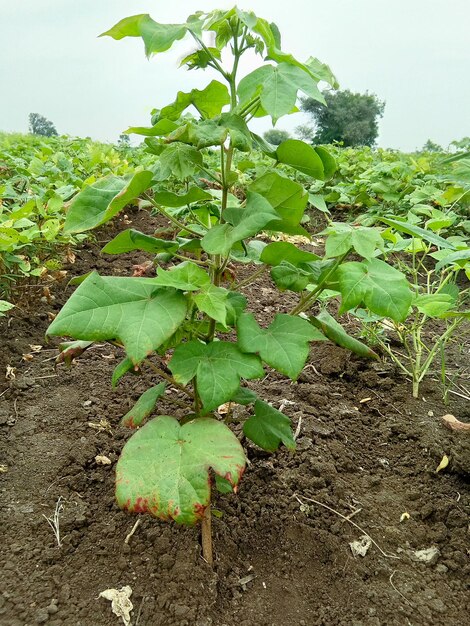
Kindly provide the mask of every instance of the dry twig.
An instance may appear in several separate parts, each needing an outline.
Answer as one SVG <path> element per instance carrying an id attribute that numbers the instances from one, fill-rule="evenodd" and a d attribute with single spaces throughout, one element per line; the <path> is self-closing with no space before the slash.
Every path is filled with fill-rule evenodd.
<path id="1" fill-rule="evenodd" d="M 311 498 L 303 496 L 304 500 L 309 501 L 322 507 L 337 515 L 344 520 L 348 522 L 352 525 L 367 537 L 373 543 L 383 556 L 387 558 L 400 559 L 400 556 L 388 554 L 384 551 L 381 548 L 368 533 L 353 521 L 347 516 L 343 515 L 334 509 L 325 504 Z M 305 506 L 305 503 L 296 495 L 298 494 L 293 494 L 293 496 L 301 505 Z"/>

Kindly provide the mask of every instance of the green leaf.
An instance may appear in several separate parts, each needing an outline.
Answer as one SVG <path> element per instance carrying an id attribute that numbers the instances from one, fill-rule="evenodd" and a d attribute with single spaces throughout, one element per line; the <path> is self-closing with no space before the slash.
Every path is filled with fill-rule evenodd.
<path id="1" fill-rule="evenodd" d="M 161 153 L 159 162 L 160 168 L 160 175 L 163 180 L 173 176 L 180 179 L 186 179 L 199 171 L 203 164 L 202 154 L 197 149 L 192 146 L 181 143 L 174 143 L 170 145 Z"/>
<path id="2" fill-rule="evenodd" d="M 136 432 L 125 445 L 116 468 L 116 496 L 118 504 L 122 509 L 137 513 L 147 512 L 160 519 L 167 520 L 172 519 L 181 524 L 193 524 L 202 518 L 211 498 L 211 481 L 210 470 L 229 481 L 234 488 L 238 485 L 245 467 L 245 456 L 239 441 L 226 425 L 211 418 L 199 418 L 182 425 L 171 416 L 161 416 L 153 419 Z"/>
<path id="3" fill-rule="evenodd" d="M 242 350 L 249 353 L 257 353 L 265 362 L 278 371 L 288 376 L 293 380 L 297 378 L 304 366 L 309 353 L 309 342 L 315 340 L 324 340 L 324 336 L 307 321 L 301 318 L 285 314 L 277 314 L 273 321 L 267 329 L 260 328 L 252 313 L 241 315 L 237 322 L 238 343 Z"/>
<path id="4" fill-rule="evenodd" d="M 193 299 L 198 309 L 225 326 L 227 317 L 227 299 L 229 292 L 223 288 L 210 284 L 201 290 L 201 292 L 193 296 Z"/>
<path id="5" fill-rule="evenodd" d="M 155 284 L 155 279 L 122 277 L 102 277 L 94 272 L 78 287 L 49 327 L 47 335 L 67 335 L 77 339 L 88 341 L 120 340 L 134 364 L 138 363 L 171 337 L 185 318 L 187 307 L 187 301 L 182 293 L 167 289 L 158 288 Z"/>
<path id="6" fill-rule="evenodd" d="M 308 195 L 303 186 L 275 172 L 270 172 L 263 175 L 250 185 L 249 190 L 258 193 L 268 200 L 271 205 L 276 211 L 281 219 L 277 222 L 271 223 L 269 227 L 270 230 L 278 230 L 292 234 L 295 234 L 295 229 L 301 220 L 308 201 Z M 306 231 L 300 229 L 307 235 Z"/>
<path id="7" fill-rule="evenodd" d="M 113 372 L 112 377 L 112 387 L 115 388 L 120 380 L 126 373 L 130 371 L 134 373 L 134 374 L 138 372 L 139 368 L 135 365 L 129 357 L 124 358 L 116 367 Z"/>
<path id="8" fill-rule="evenodd" d="M 320 146 L 313 148 L 317 154 L 321 159 L 323 164 L 324 172 L 324 176 L 323 180 L 327 181 L 331 179 L 335 172 L 337 168 L 337 164 L 335 158 L 324 148 Z"/>
<path id="9" fill-rule="evenodd" d="M 152 413 L 155 407 L 157 400 L 165 393 L 166 383 L 163 382 L 148 389 L 142 394 L 133 407 L 121 420 L 121 425 L 133 428 L 139 427 L 144 420 Z"/>
<path id="10" fill-rule="evenodd" d="M 258 398 L 257 394 L 251 390 L 247 388 L 240 386 L 236 393 L 231 397 L 230 402 L 242 405 L 248 405 L 253 404 Z"/>
<path id="11" fill-rule="evenodd" d="M 127 37 L 141 37 L 145 45 L 145 51 L 148 58 L 152 54 L 164 52 L 170 48 L 174 42 L 183 38 L 187 31 L 187 25 L 183 24 L 160 24 L 156 22 L 147 14 L 141 14 L 128 17 L 120 21 L 107 31 L 99 36 L 109 36 L 117 40 Z"/>
<path id="12" fill-rule="evenodd" d="M 366 345 L 348 334 L 341 324 L 339 324 L 326 310 L 322 310 L 317 316 L 309 318 L 311 323 L 323 332 L 326 337 L 336 344 L 362 357 L 378 359 L 378 355 Z"/>
<path id="13" fill-rule="evenodd" d="M 367 259 L 372 258 L 377 249 L 383 249 L 384 243 L 379 230 L 377 228 L 352 226 L 348 224 L 340 223 L 332 223 L 325 231 L 328 235 L 325 246 L 326 256 L 329 258 L 334 258 L 346 254 L 348 250 L 353 249 L 361 256 Z"/>
<path id="14" fill-rule="evenodd" d="M 286 261 L 282 261 L 279 265 L 272 268 L 271 273 L 271 277 L 278 288 L 282 291 L 289 290 L 295 292 L 302 292 L 310 283 L 314 282 L 314 278 L 311 272 L 305 269 L 296 266 Z"/>
<path id="15" fill-rule="evenodd" d="M 142 171 L 132 175 L 121 177 L 111 175 L 99 180 L 91 185 L 87 185 L 73 200 L 67 212 L 64 228 L 64 233 L 77 233 L 92 229 L 110 220 L 131 201 L 135 199 L 150 186 L 153 175 L 151 171 Z"/>
<path id="16" fill-rule="evenodd" d="M 164 136 L 169 134 L 177 129 L 178 125 L 172 121 L 167 119 L 161 119 L 156 124 L 151 127 L 131 127 L 124 132 L 124 134 L 136 134 L 151 137 Z"/>
<path id="17" fill-rule="evenodd" d="M 280 265 L 284 260 L 295 266 L 300 264 L 318 260 L 320 257 L 315 254 L 301 250 L 291 243 L 287 242 L 272 242 L 264 248 L 261 254 L 260 260 L 267 265 L 275 266 Z"/>
<path id="18" fill-rule="evenodd" d="M 325 252 L 327 258 L 334 258 L 346 254 L 352 247 L 352 228 L 346 224 L 333 224 L 331 228 L 336 229 L 331 233 L 331 229 L 327 229 L 328 235 L 325 244 Z"/>
<path id="19" fill-rule="evenodd" d="M 237 292 L 229 291 L 227 296 L 226 305 L 226 314 L 227 312 L 226 325 L 229 326 L 235 326 L 237 318 L 242 314 L 245 309 L 247 305 L 247 300 L 245 296 Z"/>
<path id="20" fill-rule="evenodd" d="M 260 95 L 261 105 L 266 112 L 271 115 L 274 125 L 281 116 L 291 113 L 297 100 L 297 94 L 299 90 L 311 97 L 324 103 L 324 99 L 318 88 L 317 83 L 307 71 L 288 63 L 281 63 L 276 66 L 265 65 L 253 71 L 241 80 L 238 87 L 238 92 L 241 102 L 247 102 L 256 95 Z"/>
<path id="21" fill-rule="evenodd" d="M 163 108 L 159 114 L 159 119 L 168 119 L 175 120 L 179 119 L 184 110 L 192 105 L 196 108 L 204 119 L 218 116 L 224 106 L 230 103 L 230 97 L 227 86 L 214 79 L 202 90 L 194 89 L 187 93 L 179 91 L 175 102 Z"/>
<path id="22" fill-rule="evenodd" d="M 308 202 L 314 206 L 316 208 L 322 212 L 326 213 L 330 213 L 325 201 L 324 196 L 323 196 L 319 194 L 315 194 L 309 193 L 308 196 Z"/>
<path id="23" fill-rule="evenodd" d="M 5 312 L 6 312 L 12 309 L 15 305 L 9 302 L 4 300 L 0 300 L 0 316 L 3 316 Z"/>
<path id="24" fill-rule="evenodd" d="M 253 146 L 253 142 L 251 133 L 243 117 L 240 116 L 233 113 L 222 113 L 218 122 L 219 125 L 228 130 L 231 141 L 231 145 L 236 149 L 243 152 L 249 152 Z"/>
<path id="25" fill-rule="evenodd" d="M 204 344 L 198 341 L 191 341 L 176 348 L 169 364 L 169 367 L 178 383 L 185 385 L 196 376 L 197 389 L 206 411 L 214 410 L 233 396 L 239 387 L 241 378 L 248 379 L 260 378 L 265 374 L 260 359 L 255 355 L 243 353 L 236 344 L 221 341 Z"/>
<path id="26" fill-rule="evenodd" d="M 117 254 L 126 253 L 135 250 L 141 250 L 152 253 L 171 252 L 175 252 L 178 248 L 178 244 L 173 241 L 159 239 L 145 234 L 133 229 L 128 229 L 121 232 L 102 249 L 102 252 L 108 254 Z"/>
<path id="27" fill-rule="evenodd" d="M 353 249 L 361 256 L 367 259 L 371 259 L 377 249 L 383 249 L 384 243 L 379 230 L 375 228 L 361 227 L 353 228 L 351 241 Z"/>
<path id="28" fill-rule="evenodd" d="M 367 261 L 345 263 L 338 268 L 337 273 L 339 284 L 338 288 L 341 293 L 342 299 L 340 310 L 340 314 L 363 304 L 371 311 L 378 314 L 392 319 L 400 323 L 407 317 L 412 299 L 412 294 L 405 276 L 400 272 L 383 261 L 376 259 Z"/>
<path id="29" fill-rule="evenodd" d="M 243 428 L 244 434 L 257 445 L 268 452 L 274 452 L 283 443 L 288 449 L 295 450 L 295 442 L 293 438 L 290 419 L 282 413 L 263 401 L 257 400 L 254 406 L 255 414 L 246 421 Z"/>
<path id="30" fill-rule="evenodd" d="M 216 225 L 207 232 L 201 241 L 201 245 L 206 252 L 210 254 L 217 254 L 228 255 L 232 247 L 235 243 L 258 233 L 276 220 L 278 216 L 271 204 L 260 195 L 256 193 L 248 192 L 247 197 L 246 206 L 242 209 L 237 207 L 232 210 L 228 209 L 223 213 L 227 223 Z"/>
<path id="31" fill-rule="evenodd" d="M 435 270 L 438 271 L 443 267 L 449 265 L 456 264 L 460 261 L 464 262 L 470 260 L 470 248 L 465 248 L 467 249 L 459 250 L 447 255 L 441 260 L 436 264 Z"/>
<path id="32" fill-rule="evenodd" d="M 430 231 L 409 223 L 387 218 L 380 218 L 381 221 L 392 227 L 396 230 L 412 236 L 418 237 L 418 238 L 444 249 L 455 249 L 454 245 L 438 235 Z"/>
<path id="33" fill-rule="evenodd" d="M 192 186 L 185 194 L 181 195 L 167 191 L 155 192 L 154 197 L 155 202 L 165 207 L 178 208 L 194 203 L 212 199 L 212 195 L 197 186 Z"/>
<path id="34" fill-rule="evenodd" d="M 455 302 L 454 298 L 451 295 L 443 293 L 437 293 L 433 294 L 423 294 L 416 297 L 413 304 L 420 312 L 430 317 L 438 318 L 442 315 L 450 310 L 454 306 Z"/>
<path id="35" fill-rule="evenodd" d="M 288 165 L 298 170 L 307 175 L 320 180 L 324 180 L 324 169 L 322 160 L 318 155 L 312 146 L 300 140 L 294 139 L 288 139 L 280 144 L 276 151 L 277 160 L 281 163 Z"/>
<path id="36" fill-rule="evenodd" d="M 163 287 L 172 287 L 184 291 L 197 291 L 203 287 L 207 287 L 211 284 L 209 275 L 200 266 L 188 261 L 175 266 L 169 270 L 165 270 L 161 268 L 158 269 L 158 274 L 156 279 L 154 279 L 154 284 Z"/>

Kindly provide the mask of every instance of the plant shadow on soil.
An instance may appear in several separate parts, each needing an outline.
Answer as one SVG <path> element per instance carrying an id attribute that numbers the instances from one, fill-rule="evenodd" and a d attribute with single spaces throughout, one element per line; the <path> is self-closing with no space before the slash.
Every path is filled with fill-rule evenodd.
<path id="1" fill-rule="evenodd" d="M 130 585 L 133 591 L 132 623 L 141 626 L 298 626 L 463 625 L 468 618 L 468 560 L 470 436 L 445 430 L 438 418 L 449 411 L 465 422 L 470 418 L 470 405 L 454 395 L 449 406 L 442 405 L 440 385 L 431 378 L 423 384 L 420 400 L 412 399 L 410 384 L 386 362 L 366 362 L 331 344 L 312 344 L 309 363 L 295 384 L 270 371 L 264 383 L 251 385 L 262 397 L 292 417 L 294 427 L 301 421 L 295 454 L 282 449 L 272 456 L 243 441 L 250 462 L 238 495 L 215 496 L 215 506 L 223 515 L 213 520 L 215 566 L 212 572 L 201 558 L 198 528 L 182 528 L 145 517 L 127 545 L 123 542 L 136 520 L 118 509 L 114 500 L 114 464 L 130 432 L 118 423 L 152 379 L 127 376 L 115 391 L 110 386 L 111 373 L 123 351 L 108 345 L 94 346 L 69 369 L 53 367 L 58 340 L 46 344 L 44 338 L 49 312 L 56 313 L 70 293 L 61 282 L 52 288 L 55 301 L 24 298 L 11 318 L 1 322 L 1 370 L 0 425 L 2 442 L 3 562 L 1 573 L 0 625 L 21 626 L 46 623 L 50 626 L 113 626 L 123 622 L 111 613 L 110 602 L 97 597 L 102 590 Z M 132 266 L 149 258 L 135 253 L 117 257 L 100 256 L 97 244 L 88 243 L 76 252 L 76 263 L 68 267 L 70 277 L 96 268 L 103 274 L 132 275 Z M 277 293 L 267 275 L 247 290 L 251 309 L 261 320 L 289 307 L 293 295 Z M 369 534 L 388 557 L 372 544 L 365 557 L 353 556 L 349 543 L 359 539 L 363 533 L 336 514 L 311 502 L 310 497 L 348 517 Z M 463 372 L 469 369 L 469 339 L 461 336 L 450 352 L 449 365 Z M 52 516 L 58 497 L 65 499 L 60 524 L 63 545 L 59 550 L 44 516 Z M 430 563 L 416 562 L 414 552 L 431 547 L 439 549 Z M 149 218 L 134 212 L 132 227 L 149 230 Z M 100 232 L 105 240 L 123 226 L 122 220 Z M 168 394 L 158 406 L 158 413 L 173 412 Z M 21 356 L 32 352 L 31 344 L 44 346 L 29 362 Z M 13 381 L 3 379 L 7 364 L 17 369 Z M 451 461 L 445 470 L 434 472 L 445 453 Z M 107 455 L 113 465 L 97 465 L 96 455 Z M 111 428 L 96 427 L 105 419 Z"/>

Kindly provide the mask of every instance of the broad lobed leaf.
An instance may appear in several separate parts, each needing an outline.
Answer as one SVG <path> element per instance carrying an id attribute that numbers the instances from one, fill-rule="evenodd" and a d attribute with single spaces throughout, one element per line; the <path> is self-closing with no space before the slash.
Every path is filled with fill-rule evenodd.
<path id="1" fill-rule="evenodd" d="M 116 468 L 116 496 L 118 504 L 122 509 L 137 513 L 147 512 L 160 519 L 167 520 L 172 519 L 181 524 L 193 524 L 202 518 L 211 498 L 211 470 L 223 478 L 236 488 L 245 468 L 246 459 L 239 441 L 226 425 L 212 418 L 199 418 L 182 425 L 174 418 L 169 416 L 161 416 L 151 420 L 134 434 L 125 445 Z"/>

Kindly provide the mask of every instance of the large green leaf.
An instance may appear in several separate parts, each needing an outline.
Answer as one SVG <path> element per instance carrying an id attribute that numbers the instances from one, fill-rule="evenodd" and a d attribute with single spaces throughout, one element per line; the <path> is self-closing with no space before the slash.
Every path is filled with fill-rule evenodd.
<path id="1" fill-rule="evenodd" d="M 208 231 L 201 241 L 202 248 L 210 254 L 217 254 L 228 255 L 232 247 L 235 243 L 258 233 L 264 228 L 273 223 L 277 220 L 278 216 L 275 210 L 267 200 L 257 193 L 248 192 L 246 206 L 242 209 L 237 207 L 232 210 L 228 209 L 225 211 L 224 216 L 226 223 L 216 225 Z"/>
<path id="2" fill-rule="evenodd" d="M 94 272 L 77 288 L 48 329 L 47 335 L 70 336 L 75 339 L 98 341 L 107 340 L 120 340 L 134 364 L 138 363 L 171 337 L 185 318 L 187 307 L 186 297 L 180 292 L 155 286 L 155 279 L 122 277 L 102 277 Z"/>
<path id="3" fill-rule="evenodd" d="M 200 292 L 192 296 L 192 298 L 199 310 L 219 322 L 225 326 L 227 321 L 227 300 L 229 293 L 227 289 L 210 284 L 202 288 Z"/>
<path id="4" fill-rule="evenodd" d="M 337 166 L 335 158 L 324 148 L 320 146 L 313 148 L 317 154 L 321 159 L 323 164 L 324 172 L 324 176 L 323 180 L 327 181 L 332 177 L 336 170 Z"/>
<path id="5" fill-rule="evenodd" d="M 197 149 L 192 146 L 181 143 L 173 143 L 164 149 L 160 156 L 159 164 L 160 166 L 160 178 L 165 179 L 174 176 L 180 179 L 184 179 L 189 177 L 198 172 L 203 164 L 202 154 Z"/>
<path id="6" fill-rule="evenodd" d="M 182 425 L 171 416 L 161 416 L 153 419 L 136 432 L 125 445 L 116 467 L 116 496 L 119 507 L 137 513 L 147 512 L 155 517 L 165 520 L 172 519 L 181 524 L 192 524 L 202 518 L 211 498 L 211 470 L 228 481 L 236 489 L 244 470 L 246 459 L 239 441 L 226 425 L 211 418 L 199 418 Z"/>
<path id="7" fill-rule="evenodd" d="M 184 291 L 196 291 L 202 288 L 210 285 L 210 277 L 200 266 L 188 261 L 175 266 L 169 270 L 159 268 L 157 277 L 154 281 L 154 284 L 163 287 L 172 287 Z"/>
<path id="8" fill-rule="evenodd" d="M 156 22 L 147 14 L 141 14 L 128 17 L 120 21 L 107 31 L 99 36 L 109 36 L 117 40 L 127 37 L 140 37 L 144 40 L 146 54 L 148 57 L 152 54 L 160 53 L 169 49 L 175 41 L 183 38 L 187 31 L 187 25 L 183 24 L 160 24 Z"/>
<path id="9" fill-rule="evenodd" d="M 408 282 L 403 274 L 383 261 L 377 259 L 367 261 L 345 263 L 337 269 L 338 287 L 342 297 L 340 314 L 363 304 L 372 312 L 392 319 L 398 322 L 402 322 L 408 314 L 412 299 L 412 294 Z"/>
<path id="10" fill-rule="evenodd" d="M 128 427 L 135 428 L 141 425 L 145 418 L 149 416 L 154 410 L 158 398 L 164 394 L 166 386 L 166 383 L 163 382 L 148 389 L 141 395 L 133 407 L 122 419 L 121 424 Z"/>
<path id="11" fill-rule="evenodd" d="M 461 260 L 464 265 L 466 261 L 470 260 L 470 248 L 465 248 L 467 249 L 458 250 L 447 255 L 441 260 L 437 264 L 435 268 L 437 272 L 443 267 L 447 265 L 458 264 Z"/>
<path id="12" fill-rule="evenodd" d="M 276 151 L 277 159 L 279 162 L 290 166 L 314 178 L 324 180 L 324 169 L 322 160 L 312 146 L 300 140 L 294 139 L 288 139 L 279 145 Z"/>
<path id="13" fill-rule="evenodd" d="M 400 232 L 411 235 L 445 249 L 455 249 L 455 246 L 450 242 L 431 231 L 422 228 L 408 222 L 404 222 L 388 218 L 380 218 L 380 220 Z"/>
<path id="14" fill-rule="evenodd" d="M 296 292 L 302 292 L 310 284 L 314 282 L 314 277 L 313 272 L 309 271 L 308 266 L 302 267 L 297 266 L 287 261 L 282 261 L 280 264 L 272 268 L 271 273 L 271 277 L 278 288 L 282 291 L 288 290 Z"/>
<path id="15" fill-rule="evenodd" d="M 241 80 L 238 87 L 238 92 L 241 102 L 247 102 L 255 96 L 260 94 L 261 106 L 271 116 L 274 124 L 281 117 L 292 112 L 297 100 L 297 94 L 299 90 L 318 101 L 325 102 L 323 97 L 317 86 L 317 81 L 306 71 L 299 67 L 282 62 L 277 65 L 265 65 L 253 71 Z"/>
<path id="16" fill-rule="evenodd" d="M 196 202 L 212 199 L 212 195 L 197 186 L 193 186 L 184 194 L 177 194 L 172 192 L 166 191 L 155 192 L 154 197 L 155 202 L 165 207 L 179 208 Z"/>
<path id="17" fill-rule="evenodd" d="M 264 361 L 278 371 L 288 376 L 294 380 L 298 377 L 304 366 L 309 353 L 309 342 L 315 340 L 325 340 L 324 336 L 306 320 L 286 314 L 277 314 L 268 328 L 264 329 L 260 327 L 251 313 L 241 315 L 237 322 L 238 342 L 241 349 L 246 352 L 259 354 Z"/>
<path id="18" fill-rule="evenodd" d="M 414 299 L 413 304 L 420 312 L 430 317 L 434 317 L 438 318 L 440 317 L 454 307 L 456 303 L 452 295 L 445 293 L 435 293 L 433 294 L 421 294 Z"/>
<path id="19" fill-rule="evenodd" d="M 192 105 L 197 109 L 203 118 L 212 118 L 220 114 L 223 107 L 230 103 L 230 96 L 227 87 L 215 79 L 202 90 L 194 89 L 190 92 L 185 92 L 179 91 L 175 101 L 161 109 L 159 113 L 159 120 L 167 119 L 171 120 L 175 120 L 179 119 L 184 110 Z"/>
<path id="20" fill-rule="evenodd" d="M 288 449 L 295 450 L 295 442 L 293 438 L 290 419 L 282 413 L 263 401 L 257 400 L 254 406 L 255 414 L 246 421 L 243 428 L 244 434 L 257 445 L 268 452 L 273 452 L 283 443 Z"/>
<path id="21" fill-rule="evenodd" d="M 275 266 L 280 265 L 284 260 L 295 266 L 300 264 L 318 260 L 320 257 L 313 253 L 301 250 L 291 243 L 287 242 L 272 242 L 264 248 L 261 254 L 260 260 L 267 265 Z"/>
<path id="22" fill-rule="evenodd" d="M 139 367 L 135 365 L 129 357 L 124 358 L 115 368 L 112 375 L 112 387 L 114 388 L 118 385 L 119 381 L 126 373 L 131 372 L 135 374 L 140 372 Z"/>
<path id="23" fill-rule="evenodd" d="M 84 188 L 73 200 L 67 212 L 64 228 L 65 233 L 77 233 L 92 229 L 108 221 L 112 218 L 130 202 L 135 199 L 150 186 L 153 176 L 151 171 L 142 171 L 132 175 L 121 177 L 109 175 Z"/>
<path id="24" fill-rule="evenodd" d="M 376 249 L 383 249 L 384 243 L 380 232 L 377 228 L 357 226 L 337 222 L 330 225 L 324 232 L 328 234 L 325 246 L 326 256 L 329 258 L 334 258 L 342 255 L 353 249 L 361 256 L 367 259 L 373 258 Z"/>
<path id="25" fill-rule="evenodd" d="M 325 309 L 317 315 L 309 318 L 311 323 L 323 332 L 326 337 L 338 345 L 351 351 L 363 357 L 378 359 L 377 354 L 365 344 L 348 334 L 341 324 L 339 324 Z"/>
<path id="26" fill-rule="evenodd" d="M 178 249 L 178 245 L 175 241 L 159 239 L 145 234 L 133 229 L 128 229 L 121 232 L 102 249 L 102 252 L 108 254 L 117 254 L 126 253 L 135 250 L 141 250 L 152 253 L 157 254 L 161 252 L 174 252 Z"/>
<path id="27" fill-rule="evenodd" d="M 155 124 L 151 127 L 132 127 L 126 130 L 124 134 L 137 134 L 145 136 L 150 137 L 164 136 L 169 134 L 178 128 L 178 125 L 172 121 L 168 119 L 162 119 Z"/>
<path id="28" fill-rule="evenodd" d="M 260 177 L 250 185 L 249 190 L 257 193 L 266 198 L 276 211 L 281 219 L 277 222 L 270 224 L 270 230 L 279 230 L 293 234 L 302 217 L 308 201 L 308 195 L 303 186 L 275 172 L 268 172 Z"/>
<path id="29" fill-rule="evenodd" d="M 236 344 L 221 341 L 204 344 L 198 341 L 192 341 L 177 347 L 169 364 L 169 368 L 178 382 L 186 386 L 195 376 L 197 389 L 206 411 L 212 410 L 230 399 L 235 393 L 239 387 L 241 378 L 248 379 L 260 378 L 265 374 L 260 360 L 256 355 L 243 353 Z"/>

